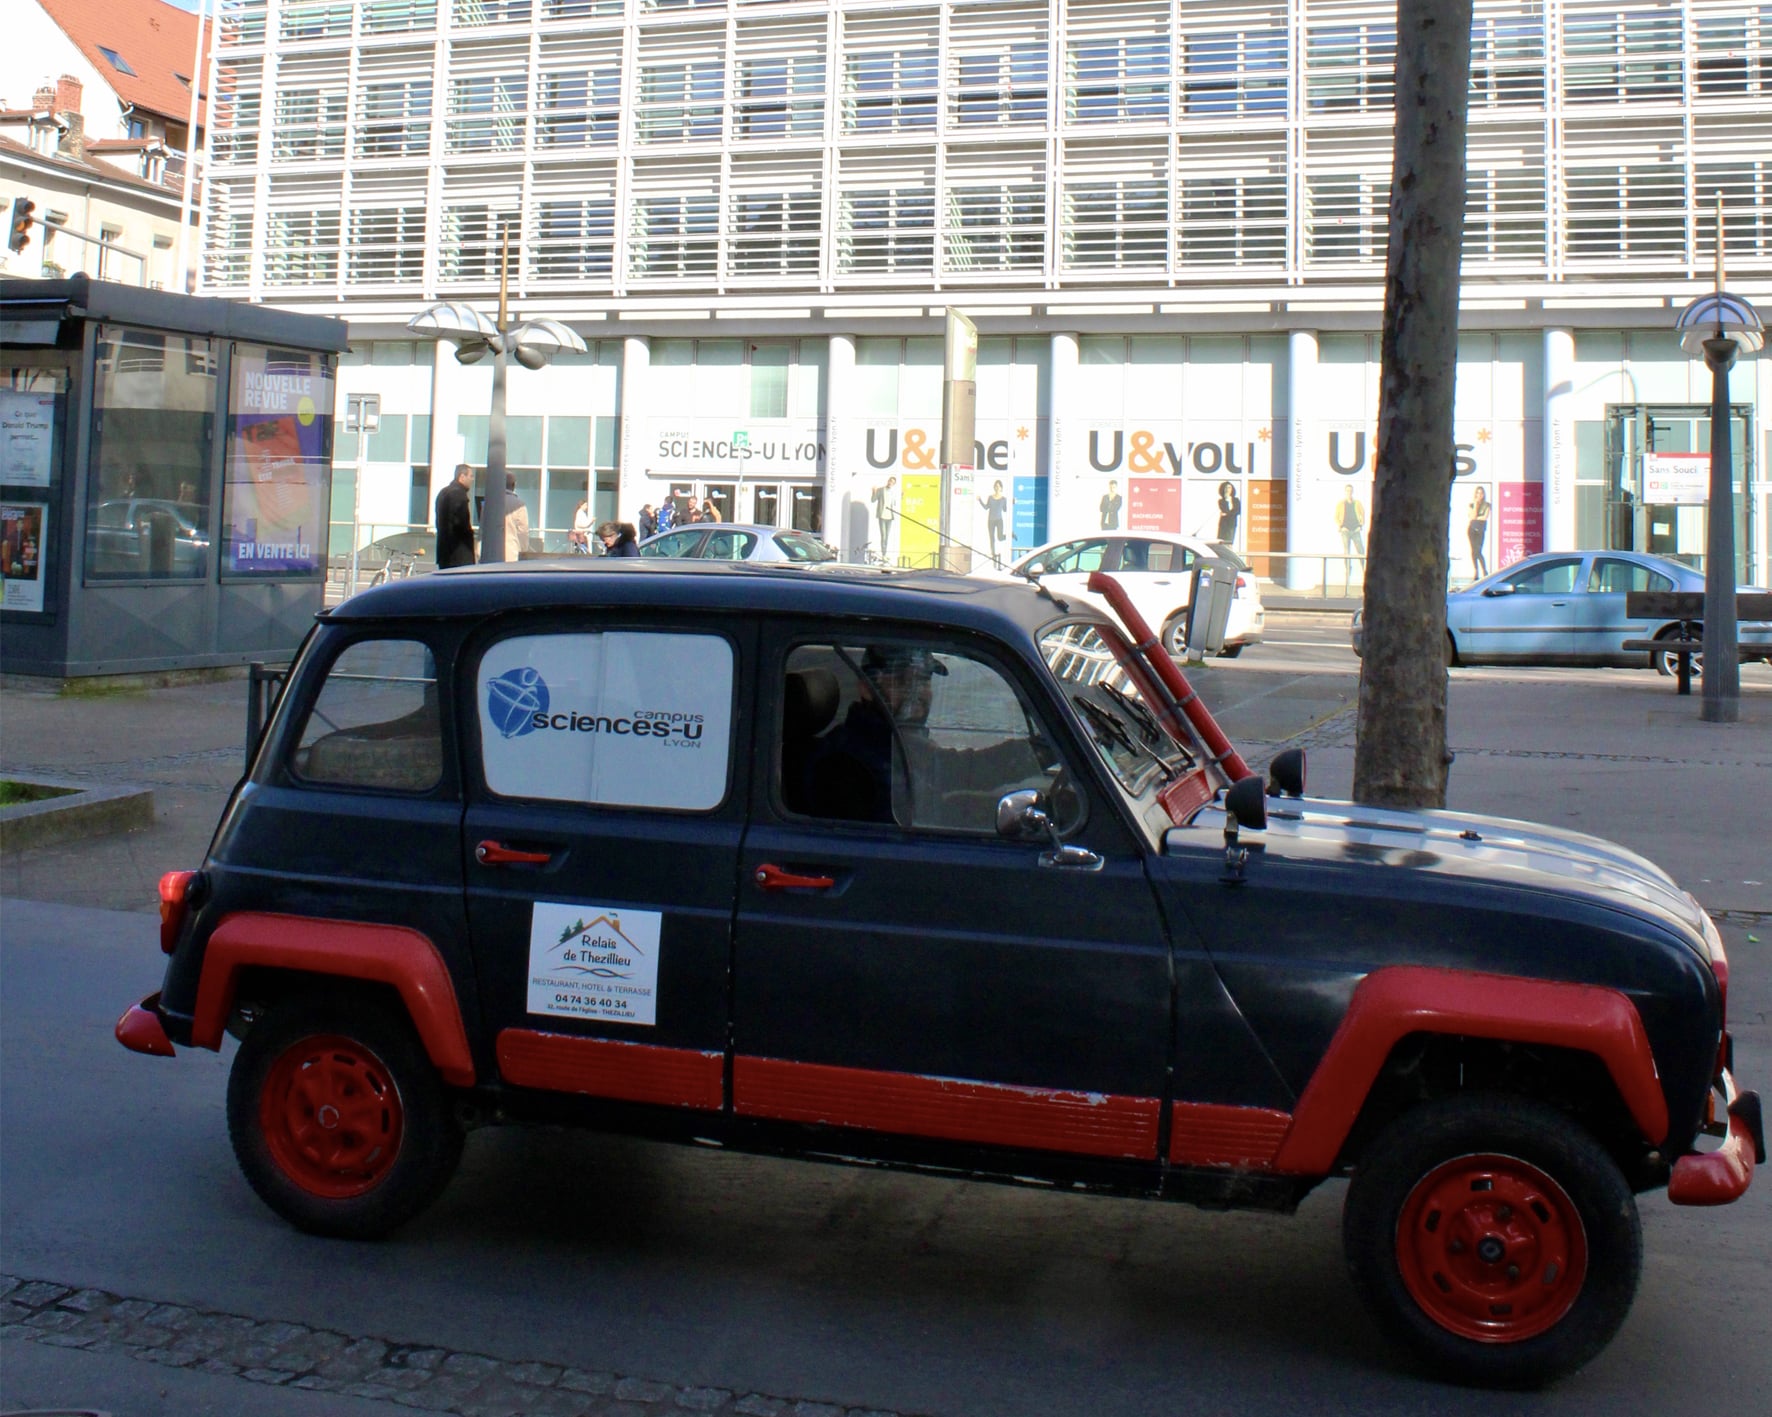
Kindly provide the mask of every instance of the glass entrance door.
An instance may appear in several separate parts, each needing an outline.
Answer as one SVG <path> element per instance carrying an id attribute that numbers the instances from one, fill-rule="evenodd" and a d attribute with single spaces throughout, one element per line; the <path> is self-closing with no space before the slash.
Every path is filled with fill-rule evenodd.
<path id="1" fill-rule="evenodd" d="M 1644 551 L 1703 566 L 1708 532 L 1709 463 L 1711 422 L 1707 405 L 1609 405 L 1607 428 L 1608 477 L 1605 549 Z M 1752 479 L 1752 422 L 1750 406 L 1734 404 L 1730 421 L 1736 562 L 1741 579 L 1752 579 L 1754 537 L 1752 501 L 1744 494 Z"/>

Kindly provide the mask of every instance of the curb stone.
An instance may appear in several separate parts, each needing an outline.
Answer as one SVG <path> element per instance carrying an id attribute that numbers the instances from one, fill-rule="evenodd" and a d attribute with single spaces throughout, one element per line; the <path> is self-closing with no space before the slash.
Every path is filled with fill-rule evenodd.
<path id="1" fill-rule="evenodd" d="M 123 1353 L 138 1360 L 229 1377 L 243 1382 L 351 1395 L 459 1417 L 657 1417 L 674 1412 L 719 1417 L 917 1417 L 909 1413 L 658 1381 L 638 1376 L 582 1370 L 539 1359 L 503 1359 L 483 1354 L 401 1344 L 379 1336 L 346 1334 L 278 1320 L 265 1320 L 0 1273 L 0 1337 L 93 1352 Z"/>

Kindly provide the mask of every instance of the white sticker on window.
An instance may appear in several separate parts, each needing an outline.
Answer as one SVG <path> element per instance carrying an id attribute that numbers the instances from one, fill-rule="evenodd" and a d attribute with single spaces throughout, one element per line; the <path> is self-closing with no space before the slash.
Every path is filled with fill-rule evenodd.
<path id="1" fill-rule="evenodd" d="M 528 1012 L 655 1026 L 661 913 L 608 905 L 568 904 L 537 901 L 533 906 L 529 956 L 527 1007 Z"/>
<path id="2" fill-rule="evenodd" d="M 480 664 L 478 696 L 485 775 L 490 788 L 501 795 L 619 805 L 704 810 L 717 806 L 725 795 L 731 729 L 733 658 L 729 642 L 713 635 L 612 631 L 604 634 L 551 634 L 511 637 L 491 648 Z"/>

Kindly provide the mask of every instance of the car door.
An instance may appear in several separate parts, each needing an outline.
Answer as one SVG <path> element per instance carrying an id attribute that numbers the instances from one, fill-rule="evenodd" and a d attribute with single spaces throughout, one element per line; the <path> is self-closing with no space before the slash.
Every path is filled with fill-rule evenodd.
<path id="1" fill-rule="evenodd" d="M 1116 574 L 1153 630 L 1160 633 L 1170 618 L 1186 609 L 1191 599 L 1192 571 L 1196 556 L 1187 548 L 1173 542 L 1128 536 L 1122 541 Z"/>
<path id="2" fill-rule="evenodd" d="M 1625 639 L 1643 637 L 1653 633 L 1654 624 L 1644 620 L 1631 620 L 1626 613 L 1626 595 L 1632 591 L 1672 591 L 1675 587 L 1672 579 L 1636 562 L 1618 556 L 1595 555 L 1582 604 L 1584 638 L 1588 646 L 1586 656 L 1591 662 L 1639 666 L 1644 658 L 1641 652 L 1628 653 L 1621 648 Z"/>
<path id="3" fill-rule="evenodd" d="M 1466 625 L 1454 625 L 1461 660 L 1497 662 L 1566 661 L 1580 654 L 1585 559 L 1579 555 L 1538 560 L 1495 582 L 1477 596 L 1461 598 Z"/>
<path id="4" fill-rule="evenodd" d="M 641 555 L 648 557 L 687 558 L 698 556 L 708 533 L 702 528 L 698 527 L 663 534 L 648 542 L 641 550 Z"/>
<path id="5" fill-rule="evenodd" d="M 761 718 L 751 828 L 743 849 L 734 956 L 733 1107 L 739 1117 L 843 1130 L 842 1147 L 882 1153 L 944 1142 L 992 1145 L 1123 1164 L 1154 1163 L 1170 1015 L 1170 966 L 1165 934 L 1137 843 L 1110 803 L 1081 783 L 1079 746 L 1053 720 L 1013 661 L 971 641 L 921 628 L 896 641 L 889 630 L 801 621 L 765 629 L 760 701 L 781 705 Z M 1082 851 L 1055 858 L 1050 842 L 1000 837 L 995 827 L 999 798 L 1016 789 L 1043 790 Z M 929 661 L 920 703 L 906 701 L 885 664 L 913 649 Z M 893 728 L 872 738 L 864 728 L 891 701 Z"/>
<path id="6" fill-rule="evenodd" d="M 741 625 L 690 626 L 666 617 L 623 610 L 514 621 L 483 635 L 467 657 L 460 710 L 468 732 L 467 798 L 461 843 L 470 934 L 498 1075 L 506 1084 L 614 1100 L 718 1111 L 722 1106 L 731 915 L 746 788 L 742 667 L 753 631 Z"/>

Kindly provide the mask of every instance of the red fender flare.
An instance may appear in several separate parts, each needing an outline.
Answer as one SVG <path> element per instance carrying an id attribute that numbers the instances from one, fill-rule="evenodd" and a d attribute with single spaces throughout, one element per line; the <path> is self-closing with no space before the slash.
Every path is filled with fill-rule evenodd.
<path id="1" fill-rule="evenodd" d="M 384 983 L 397 989 L 429 1057 L 445 1081 L 460 1088 L 474 1085 L 475 1072 L 455 990 L 442 957 L 429 937 L 408 927 L 243 911 L 224 918 L 208 938 L 192 1026 L 192 1045 L 218 1049 L 235 997 L 240 969 L 257 966 Z"/>
<path id="2" fill-rule="evenodd" d="M 1596 1055 L 1607 1069 L 1645 1140 L 1660 1145 L 1670 1129 L 1667 1108 L 1649 1041 L 1633 1003 L 1619 990 L 1596 986 L 1412 966 L 1375 969 L 1356 986 L 1350 1005 L 1298 1104 L 1291 1125 L 1271 1164 L 1276 1173 L 1316 1176 L 1329 1174 L 1376 1078 L 1397 1043 L 1410 1034 L 1458 1035 L 1554 1046 Z"/>

